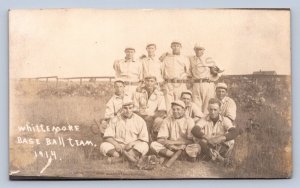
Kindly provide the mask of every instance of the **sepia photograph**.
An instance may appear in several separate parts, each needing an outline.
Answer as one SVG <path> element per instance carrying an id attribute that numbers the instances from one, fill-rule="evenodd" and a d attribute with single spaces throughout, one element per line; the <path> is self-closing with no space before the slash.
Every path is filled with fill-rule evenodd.
<path id="1" fill-rule="evenodd" d="M 34 179 L 133 179 L 214 179 L 291 178 L 293 165 L 292 156 L 291 68 L 290 9 L 105 9 L 13 9 L 8 11 L 9 19 L 9 176 L 11 180 Z"/>

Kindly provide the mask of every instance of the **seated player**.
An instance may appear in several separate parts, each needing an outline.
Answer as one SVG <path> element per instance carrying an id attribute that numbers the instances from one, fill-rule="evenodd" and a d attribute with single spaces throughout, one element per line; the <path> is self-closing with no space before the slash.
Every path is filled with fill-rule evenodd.
<path id="1" fill-rule="evenodd" d="M 218 160 L 222 162 L 226 162 L 229 158 L 234 145 L 234 139 L 238 136 L 239 132 L 232 123 L 232 121 L 226 117 L 220 115 L 221 104 L 218 99 L 213 98 L 209 100 L 208 109 L 209 113 L 206 117 L 197 122 L 195 126 L 192 130 L 192 133 L 195 138 L 195 141 L 200 144 L 201 148 L 201 157 L 208 160 L 212 159 L 213 160 Z"/>
<path id="2" fill-rule="evenodd" d="M 106 128 L 108 124 L 109 120 L 116 116 L 121 111 L 123 102 L 125 100 L 129 100 L 130 98 L 130 96 L 126 93 L 124 92 L 124 88 L 125 86 L 123 81 L 121 80 L 116 80 L 114 83 L 114 94 L 108 102 L 107 102 L 105 111 L 104 118 L 101 122 L 100 129 L 101 134 L 104 134 Z"/>
<path id="3" fill-rule="evenodd" d="M 179 150 L 185 151 L 189 148 L 188 156 L 194 158 L 199 151 L 200 146 L 194 147 L 193 141 L 193 137 L 191 131 L 195 124 L 193 120 L 189 117 L 185 117 L 185 105 L 183 101 L 178 100 L 171 103 L 172 115 L 164 120 L 158 133 L 157 141 L 151 142 L 150 149 L 160 156 L 170 158 Z M 190 152 L 192 148 L 195 152 Z"/>
<path id="4" fill-rule="evenodd" d="M 162 92 L 156 87 L 157 85 L 157 81 L 155 76 L 146 76 L 145 79 L 145 86 L 136 91 L 134 95 L 134 101 L 136 113 L 142 117 L 146 122 L 150 136 L 150 141 L 155 140 L 160 126 L 163 120 L 163 119 L 166 115 L 166 109 L 164 97 Z"/>
<path id="5" fill-rule="evenodd" d="M 186 90 L 181 93 L 181 97 L 180 99 L 185 103 L 186 109 L 185 114 L 189 117 L 190 117 L 196 122 L 200 120 L 200 119 L 204 117 L 204 115 L 201 110 L 196 104 L 192 102 L 192 92 L 188 90 Z"/>
<path id="6" fill-rule="evenodd" d="M 216 97 L 220 100 L 221 104 L 220 114 L 228 118 L 232 121 L 234 121 L 236 118 L 236 104 L 232 98 L 228 97 L 227 86 L 225 83 L 218 83 L 216 87 Z"/>
<path id="7" fill-rule="evenodd" d="M 138 162 L 139 158 L 143 156 L 148 152 L 149 148 L 148 142 L 149 142 L 147 127 L 145 121 L 141 117 L 134 113 L 133 114 L 134 105 L 132 101 L 124 101 L 122 108 L 122 112 L 113 118 L 111 120 L 104 134 L 104 142 L 100 145 L 100 149 L 101 153 L 105 156 L 112 157 L 119 157 L 123 155 L 131 162 Z"/>

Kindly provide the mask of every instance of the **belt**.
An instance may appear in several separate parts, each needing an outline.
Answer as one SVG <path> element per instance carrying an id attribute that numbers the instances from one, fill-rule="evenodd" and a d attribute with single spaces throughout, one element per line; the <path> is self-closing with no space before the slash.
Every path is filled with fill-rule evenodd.
<path id="1" fill-rule="evenodd" d="M 139 85 L 139 82 L 135 82 L 123 81 L 125 85 L 134 85 L 135 86 Z"/>
<path id="2" fill-rule="evenodd" d="M 206 78 L 204 79 L 194 79 L 193 82 L 196 83 L 205 83 L 206 82 L 207 83 L 214 82 Z"/>
<path id="3" fill-rule="evenodd" d="M 174 79 L 165 79 L 165 82 L 170 83 L 187 83 L 188 81 L 188 80 Z"/>

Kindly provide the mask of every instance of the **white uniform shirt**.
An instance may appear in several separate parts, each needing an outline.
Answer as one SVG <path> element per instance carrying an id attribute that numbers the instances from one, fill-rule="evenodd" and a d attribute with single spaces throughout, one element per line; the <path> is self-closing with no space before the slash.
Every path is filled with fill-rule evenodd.
<path id="1" fill-rule="evenodd" d="M 148 93 L 145 88 L 142 88 L 140 92 L 136 92 L 134 96 L 134 101 L 135 107 L 141 114 L 146 115 L 152 116 L 154 115 L 156 111 L 160 110 L 161 111 L 166 110 L 165 100 L 162 92 L 157 89 L 156 88 L 150 96 L 148 96 Z"/>
<path id="2" fill-rule="evenodd" d="M 175 78 L 180 79 L 187 79 L 187 77 L 191 75 L 190 72 L 190 63 L 187 57 L 182 55 L 169 55 L 165 57 L 163 61 L 163 75 L 164 79 L 171 79 Z"/>
<path id="3" fill-rule="evenodd" d="M 148 76 L 155 76 L 157 80 L 158 83 L 163 82 L 162 71 L 162 63 L 158 58 L 154 57 L 147 57 L 142 61 L 143 69 L 143 74 L 144 78 Z"/>
<path id="4" fill-rule="evenodd" d="M 196 56 L 194 56 L 190 58 L 191 67 L 192 77 L 195 79 L 213 79 L 215 82 L 220 76 L 221 75 L 214 76 L 211 74 L 209 66 L 213 66 L 215 64 L 209 64 L 205 63 L 202 59 Z"/>
<path id="5" fill-rule="evenodd" d="M 193 118 L 197 117 L 200 118 L 204 117 L 204 115 L 201 110 L 195 103 L 191 102 L 192 103 L 188 106 L 186 106 L 186 110 L 185 114 L 189 117 Z"/>
<path id="6" fill-rule="evenodd" d="M 230 128 L 235 127 L 232 123 L 233 122 L 229 119 L 220 115 L 219 116 L 219 120 L 214 124 L 212 120 L 210 118 L 208 114 L 206 117 L 197 122 L 195 126 L 199 126 L 207 138 L 213 138 L 211 137 L 221 136 L 227 133 Z M 234 140 L 230 140 L 230 141 L 224 143 L 229 144 L 235 143 L 234 142 Z"/>
<path id="7" fill-rule="evenodd" d="M 133 82 L 138 82 L 143 79 L 142 69 L 142 65 L 141 62 L 134 60 L 132 61 L 128 60 L 123 59 L 119 60 L 116 60 L 114 63 L 113 67 L 115 71 L 115 75 L 116 79 L 119 79 L 124 81 Z"/>
<path id="8" fill-rule="evenodd" d="M 188 117 L 184 117 L 179 119 L 175 119 L 175 118 L 171 116 L 172 117 L 167 117 L 163 122 L 158 133 L 157 139 L 158 138 L 165 138 L 169 140 L 178 141 L 182 141 L 190 139 L 194 138 L 193 137 L 191 133 L 191 131 L 195 124 L 193 120 L 194 119 L 192 119 Z"/>
<path id="9" fill-rule="evenodd" d="M 123 97 L 115 95 L 114 94 L 108 102 L 107 102 L 106 106 L 105 113 L 104 117 L 107 118 L 111 118 L 117 115 L 118 112 L 122 109 L 123 101 L 128 101 L 130 97 L 129 95 L 125 93 Z"/>
<path id="10" fill-rule="evenodd" d="M 236 116 L 236 104 L 232 98 L 231 100 L 231 98 L 227 96 L 222 99 L 224 100 L 221 100 L 221 113 L 219 113 L 223 116 L 227 117 L 233 121 L 235 120 Z"/>
<path id="11" fill-rule="evenodd" d="M 117 141 L 123 143 L 123 144 L 127 144 L 137 140 L 148 142 L 149 140 L 147 128 L 145 121 L 139 116 L 135 114 L 133 114 L 133 115 L 130 119 L 126 119 L 119 115 L 115 117 L 110 121 L 108 126 L 104 134 L 104 138 L 112 137 L 113 138 Z"/>

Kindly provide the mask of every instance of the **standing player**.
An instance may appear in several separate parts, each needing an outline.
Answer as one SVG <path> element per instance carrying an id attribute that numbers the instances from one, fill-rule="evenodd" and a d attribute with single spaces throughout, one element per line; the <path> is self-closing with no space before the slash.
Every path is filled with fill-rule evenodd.
<path id="1" fill-rule="evenodd" d="M 166 105 L 168 112 L 171 108 L 171 102 L 175 101 L 180 99 L 181 92 L 187 89 L 186 83 L 187 83 L 189 78 L 191 74 L 190 69 L 190 63 L 187 57 L 181 54 L 181 50 L 182 46 L 180 42 L 174 40 L 171 44 L 172 54 L 167 54 L 163 59 L 163 77 L 165 81 L 164 89 L 164 93 L 166 102 Z"/>
<path id="2" fill-rule="evenodd" d="M 202 57 L 205 50 L 206 49 L 196 44 L 194 48 L 195 54 L 196 55 L 190 58 L 192 76 L 193 78 L 193 87 L 192 91 L 193 95 L 193 100 L 201 109 L 204 114 L 208 114 L 207 108 L 209 99 L 215 97 L 215 86 L 214 82 L 218 80 L 220 76 L 220 72 L 218 68 L 214 63 L 205 62 L 200 58 Z"/>
<path id="3" fill-rule="evenodd" d="M 121 80 L 124 82 L 125 86 L 125 92 L 132 96 L 138 86 L 140 82 L 143 78 L 142 69 L 142 65 L 139 61 L 134 59 L 135 49 L 131 47 L 127 47 L 126 49 L 125 47 L 125 53 L 126 55 L 124 59 L 116 60 L 114 63 L 113 67 L 115 71 L 115 75 L 116 79 Z"/>

